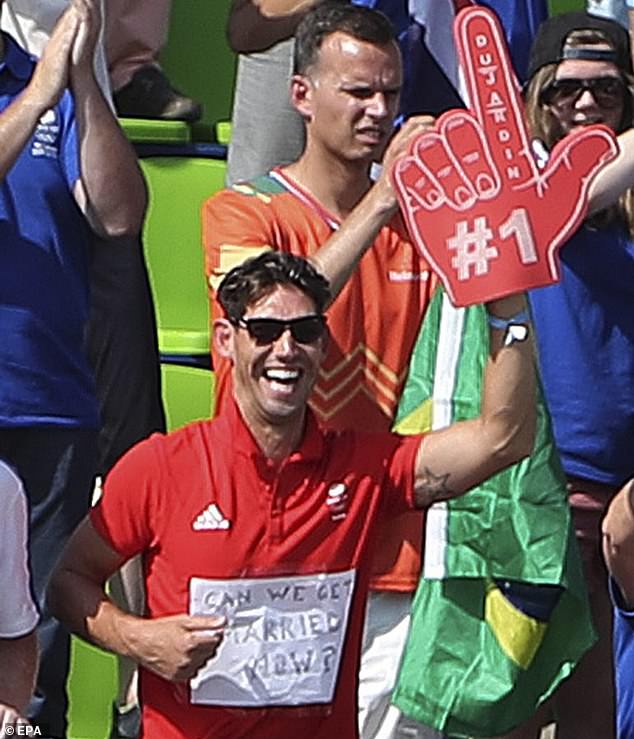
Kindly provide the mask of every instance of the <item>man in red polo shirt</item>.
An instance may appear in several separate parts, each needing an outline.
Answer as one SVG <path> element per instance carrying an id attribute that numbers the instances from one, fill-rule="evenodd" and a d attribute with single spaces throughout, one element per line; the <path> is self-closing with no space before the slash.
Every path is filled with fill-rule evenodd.
<path id="1" fill-rule="evenodd" d="M 103 499 L 79 528 L 58 566 L 49 597 L 57 615 L 75 632 L 105 648 L 131 657 L 140 663 L 144 735 L 156 739 L 264 738 L 352 739 L 357 736 L 356 695 L 361 634 L 377 523 L 408 510 L 458 495 L 531 452 L 535 420 L 535 383 L 531 342 L 514 340 L 516 324 L 525 320 L 523 295 L 495 301 L 488 308 L 498 318 L 491 330 L 491 358 L 487 367 L 481 417 L 420 437 L 323 430 L 307 405 L 329 338 L 323 310 L 330 296 L 327 281 L 302 257 L 268 251 L 231 270 L 218 290 L 225 316 L 214 321 L 216 350 L 231 362 L 233 396 L 215 420 L 196 423 L 166 436 L 154 435 L 124 456 L 107 478 Z M 122 612 L 105 594 L 104 585 L 111 573 L 139 552 L 144 558 L 148 607 L 147 619 Z"/>

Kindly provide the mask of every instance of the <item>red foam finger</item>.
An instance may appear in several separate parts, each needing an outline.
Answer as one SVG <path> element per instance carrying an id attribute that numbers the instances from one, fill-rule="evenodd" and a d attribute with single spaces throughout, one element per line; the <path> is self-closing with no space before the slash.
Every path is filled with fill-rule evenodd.
<path id="1" fill-rule="evenodd" d="M 536 187 L 536 191 L 543 197 L 553 193 L 557 193 L 557 204 L 561 212 L 569 213 L 568 218 L 558 223 L 550 238 L 548 257 L 552 270 L 557 270 L 555 260 L 558 249 L 576 229 L 586 216 L 588 188 L 594 176 L 604 165 L 618 154 L 618 146 L 613 132 L 605 126 L 594 126 L 573 133 L 562 140 L 555 146 L 547 167 L 541 175 L 541 187 Z"/>
<path id="2" fill-rule="evenodd" d="M 420 169 L 425 173 L 429 181 L 436 184 L 437 191 L 442 194 L 442 199 L 452 210 L 462 210 L 474 201 L 475 195 L 470 185 L 463 175 L 454 158 L 449 152 L 444 139 L 439 133 L 429 132 L 418 137 L 412 149 L 412 154 L 418 161 Z"/>
<path id="3" fill-rule="evenodd" d="M 427 211 L 432 211 L 446 203 L 446 195 L 424 162 L 420 159 L 416 153 L 412 153 L 396 162 L 393 171 L 393 178 L 401 198 L 402 205 L 412 210 L 422 208 Z"/>
<path id="4" fill-rule="evenodd" d="M 441 124 L 441 132 L 449 152 L 454 159 L 456 167 L 476 197 L 483 200 L 491 199 L 499 194 L 501 186 L 501 182 L 482 128 L 469 112 L 458 110 L 450 113 L 443 117 Z"/>
<path id="5" fill-rule="evenodd" d="M 446 204 L 454 211 L 461 211 L 472 206 L 476 198 L 476 194 L 471 184 L 465 176 L 462 168 L 448 145 L 443 133 L 441 120 L 439 122 L 440 132 L 427 135 L 418 139 L 413 149 L 414 156 L 418 158 L 422 167 L 426 167 L 433 181 L 437 182 L 439 187 L 445 195 Z"/>
<path id="6" fill-rule="evenodd" d="M 465 9 L 458 14 L 454 28 L 457 47 L 467 87 L 469 107 L 482 126 L 491 150 L 492 157 L 503 181 L 522 182 L 534 176 L 535 167 L 529 148 L 529 143 L 523 116 L 523 105 L 517 80 L 509 56 L 501 26 L 495 14 L 487 8 L 477 6 Z"/>
<path id="7" fill-rule="evenodd" d="M 392 168 L 391 175 L 394 188 L 398 198 L 400 210 L 413 241 L 425 255 L 425 234 L 428 230 L 428 225 L 435 217 L 435 213 L 443 210 L 444 199 L 439 196 L 434 184 L 430 182 L 427 175 L 421 168 L 419 160 L 410 154 L 397 159 Z"/>
<path id="8" fill-rule="evenodd" d="M 557 143 L 553 151 L 548 164 L 543 174 L 544 179 L 548 180 L 550 186 L 557 185 L 556 178 L 562 178 L 562 190 L 564 190 L 564 182 L 568 183 L 566 190 L 570 191 L 571 174 L 574 174 L 573 182 L 579 181 L 579 187 L 587 187 L 594 174 L 607 162 L 617 156 L 618 146 L 614 133 L 607 127 L 598 125 L 577 130 Z"/>

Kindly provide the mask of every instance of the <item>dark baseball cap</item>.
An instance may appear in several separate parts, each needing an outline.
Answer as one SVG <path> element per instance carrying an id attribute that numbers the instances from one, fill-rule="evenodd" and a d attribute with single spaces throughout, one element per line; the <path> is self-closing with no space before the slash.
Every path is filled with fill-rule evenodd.
<path id="1" fill-rule="evenodd" d="M 532 77 L 540 68 L 548 64 L 561 62 L 566 59 L 580 59 L 608 61 L 613 63 L 626 73 L 632 74 L 632 63 L 628 33 L 620 24 L 612 20 L 592 15 L 585 12 L 570 12 L 554 16 L 544 21 L 539 27 L 531 48 L 527 76 Z M 588 29 L 600 31 L 613 49 L 601 50 L 588 47 L 565 48 L 568 36 L 574 31 Z"/>

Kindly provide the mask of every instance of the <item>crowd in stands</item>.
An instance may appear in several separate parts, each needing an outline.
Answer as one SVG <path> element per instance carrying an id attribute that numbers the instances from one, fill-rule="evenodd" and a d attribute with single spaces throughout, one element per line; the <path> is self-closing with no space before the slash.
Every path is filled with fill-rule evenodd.
<path id="1" fill-rule="evenodd" d="M 498 10 L 522 78 L 526 128 L 541 168 L 558 142 L 583 127 L 599 123 L 615 134 L 620 151 L 591 183 L 586 219 L 562 249 L 558 284 L 489 300 L 481 317 L 489 342 L 476 417 L 405 437 L 392 431 L 411 361 L 441 277 L 415 244 L 401 213 L 391 167 L 447 108 L 460 106 L 466 93 L 457 70 L 431 51 L 449 43 L 454 2 L 371 0 L 231 0 L 226 37 L 238 56 L 226 187 L 202 207 L 202 237 L 210 301 L 215 417 L 165 434 L 155 322 L 141 239 L 149 198 L 139 161 L 116 116 L 197 122 L 201 104 L 173 87 L 158 60 L 169 26 L 170 0 L 0 0 L 0 251 L 4 256 L 0 295 L 0 511 L 0 738 L 29 723 L 48 739 L 67 737 L 69 647 L 71 632 L 119 656 L 121 677 L 110 736 L 158 739 L 308 737 L 449 739 L 450 735 L 407 716 L 393 700 L 420 578 L 428 513 L 532 455 L 541 386 L 548 407 L 597 639 L 567 679 L 504 736 L 508 739 L 538 739 L 550 724 L 559 739 L 634 739 L 634 278 L 634 70 L 628 30 L 634 29 L 634 0 L 591 0 L 586 10 L 547 17 L 545 2 L 482 3 Z"/>

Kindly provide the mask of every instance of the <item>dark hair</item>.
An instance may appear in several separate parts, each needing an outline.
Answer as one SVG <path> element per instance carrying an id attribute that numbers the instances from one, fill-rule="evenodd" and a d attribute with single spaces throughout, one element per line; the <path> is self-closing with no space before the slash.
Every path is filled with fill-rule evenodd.
<path id="1" fill-rule="evenodd" d="M 304 16 L 295 33 L 294 74 L 305 74 L 307 70 L 317 62 L 319 51 L 326 37 L 336 32 L 344 33 L 362 41 L 382 46 L 395 41 L 394 29 L 388 18 L 381 12 L 362 6 L 358 6 L 335 0 L 329 0 L 318 5 Z"/>
<path id="2" fill-rule="evenodd" d="M 531 47 L 528 68 L 528 78 L 532 77 L 540 68 L 546 65 L 558 63 L 566 59 L 574 58 L 610 61 L 626 74 L 633 73 L 629 36 L 626 30 L 617 22 L 609 18 L 598 17 L 586 12 L 569 12 L 550 17 L 540 24 Z M 581 33 L 594 34 L 595 41 L 590 41 L 591 45 L 603 42 L 608 44 L 611 50 L 584 49 L 582 44 L 577 43 L 574 47 L 569 43 L 574 34 Z"/>
<path id="3" fill-rule="evenodd" d="M 217 297 L 228 319 L 233 322 L 239 321 L 243 316 L 248 306 L 271 293 L 277 285 L 291 285 L 300 290 L 313 300 L 317 313 L 321 314 L 331 298 L 328 281 L 304 258 L 285 252 L 267 251 L 255 257 L 248 259 L 231 270 L 223 279 L 218 288 Z"/>

